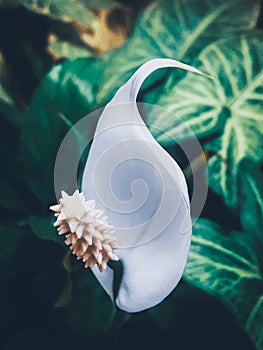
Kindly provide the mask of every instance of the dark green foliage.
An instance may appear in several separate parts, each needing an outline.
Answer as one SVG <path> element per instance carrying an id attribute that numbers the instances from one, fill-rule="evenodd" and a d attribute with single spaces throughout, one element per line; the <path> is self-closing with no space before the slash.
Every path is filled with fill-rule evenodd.
<path id="1" fill-rule="evenodd" d="M 184 276 L 188 282 L 218 297 L 229 306 L 235 316 L 251 335 L 259 349 L 263 344 L 263 336 L 262 332 L 263 316 L 262 307 L 263 297 L 262 293 L 263 289 L 263 266 L 260 257 L 263 247 L 263 241 L 256 238 L 253 231 L 244 232 L 231 232 L 225 235 L 222 229 L 214 223 L 207 220 L 199 219 L 194 228 L 192 245 L 186 270 Z"/>

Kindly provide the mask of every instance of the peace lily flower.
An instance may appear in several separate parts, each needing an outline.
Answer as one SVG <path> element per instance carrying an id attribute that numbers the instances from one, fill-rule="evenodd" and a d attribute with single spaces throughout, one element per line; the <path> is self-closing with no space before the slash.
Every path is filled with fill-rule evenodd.
<path id="1" fill-rule="evenodd" d="M 85 262 L 85 267 L 90 267 L 104 289 L 120 309 L 130 312 L 138 312 L 160 303 L 177 285 L 183 273 L 191 241 L 191 223 L 189 199 L 185 178 L 176 161 L 156 142 L 140 116 L 136 103 L 136 98 L 141 84 L 150 73 L 159 68 L 166 67 L 177 67 L 200 74 L 206 75 L 195 68 L 170 59 L 153 59 L 142 65 L 126 84 L 119 89 L 113 98 L 107 105 L 99 119 L 93 141 L 85 167 L 82 180 L 82 193 L 76 192 L 71 196 L 63 193 L 59 204 L 51 207 L 57 218 L 56 224 L 59 234 L 66 234 L 66 242 L 77 257 Z M 113 292 L 114 270 L 107 265 L 108 260 L 119 260 L 123 263 L 123 274 L 116 301 Z"/>

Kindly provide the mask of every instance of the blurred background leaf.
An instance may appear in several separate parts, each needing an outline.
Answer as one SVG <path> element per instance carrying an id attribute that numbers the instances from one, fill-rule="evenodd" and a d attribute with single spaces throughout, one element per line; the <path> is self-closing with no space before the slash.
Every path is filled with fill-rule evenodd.
<path id="1" fill-rule="evenodd" d="M 96 6 L 96 2 L 88 0 L 68 0 L 67 2 L 60 0 L 55 2 L 51 0 L 18 0 L 17 2 L 23 5 L 29 9 L 34 12 L 40 13 L 54 18 L 68 22 L 74 21 L 80 25 L 88 26 L 90 22 L 94 19 L 92 15 L 88 10 L 91 6 L 92 7 Z M 112 4 L 112 0 L 99 0 L 97 2 L 98 8 L 103 6 L 108 7 Z"/>
<path id="2" fill-rule="evenodd" d="M 107 59 L 109 63 L 103 74 L 105 83 L 100 91 L 99 98 L 105 98 L 105 96 L 111 96 L 112 90 L 126 81 L 142 63 L 151 58 L 158 57 L 168 57 L 183 61 L 185 63 L 192 63 L 194 57 L 208 44 L 220 38 L 233 36 L 241 32 L 252 28 L 256 25 L 259 9 L 259 1 L 255 0 L 249 3 L 245 0 L 232 0 L 228 2 L 217 0 L 203 1 L 202 3 L 191 0 L 184 1 L 170 0 L 164 1 L 155 1 L 142 13 L 135 27 L 134 33 L 126 44 L 117 52 L 110 53 Z M 149 80 L 161 79 L 164 69 L 152 75 Z M 151 100 L 147 100 L 144 102 L 151 102 L 155 100 L 152 96 Z M 157 90 L 157 94 L 161 94 L 161 90 Z M 178 71 L 171 74 L 179 75 Z"/>
<path id="3" fill-rule="evenodd" d="M 0 73 L 1 84 L 21 110 L 27 109 L 33 94 L 44 75 L 52 66 L 55 62 L 67 58 L 86 57 L 116 48 L 122 45 L 130 34 L 135 19 L 142 8 L 147 4 L 149 0 L 136 1 L 132 4 L 112 1 L 79 1 L 73 0 L 65 2 L 60 0 L 56 1 L 16 1 L 0 0 L 0 47 L 1 57 L 0 71 L 5 73 L 5 80 Z"/>
<path id="4" fill-rule="evenodd" d="M 252 342 L 241 334 L 238 326 L 227 310 L 223 308 L 221 304 L 215 298 L 198 288 L 196 288 L 182 281 L 177 288 L 161 303 L 148 311 L 159 328 L 164 331 L 171 345 L 175 348 L 184 349 L 210 349 L 219 350 L 224 348 L 229 349 L 237 347 L 237 338 L 239 338 L 238 345 L 239 349 L 254 349 Z M 184 331 L 187 329 L 191 336 Z M 203 341 L 205 335 L 207 341 Z"/>
<path id="5" fill-rule="evenodd" d="M 67 67 L 71 67 L 71 61 L 64 64 L 55 66 L 43 82 L 29 110 L 24 116 L 24 123 L 21 129 L 21 136 L 20 140 L 21 148 L 21 157 L 24 168 L 24 180 L 39 199 L 43 201 L 47 206 L 56 201 L 53 188 L 53 171 L 57 152 L 61 142 L 71 126 L 75 124 L 80 118 L 84 117 L 96 102 L 96 95 L 99 88 L 97 84 L 98 76 L 104 67 L 99 60 L 92 58 L 87 58 L 84 63 L 81 59 L 74 60 L 74 67 L 76 73 L 72 74 Z M 83 69 L 88 74 L 89 78 L 82 77 Z M 76 82 L 78 87 L 75 90 Z M 38 106 L 42 106 L 41 110 Z"/>
<path id="6" fill-rule="evenodd" d="M 60 244 L 64 245 L 63 239 L 57 235 L 56 229 L 53 225 L 51 215 L 48 217 L 41 217 L 33 216 L 29 217 L 27 221 L 23 224 L 28 224 L 32 230 L 39 238 L 49 240 L 60 243 Z"/>
<path id="7" fill-rule="evenodd" d="M 225 235 L 223 229 L 212 222 L 200 218 L 194 226 L 192 244 L 184 277 L 188 282 L 218 297 L 227 304 L 241 324 L 250 334 L 259 350 L 263 347 L 263 267 L 261 257 L 263 246 L 263 240 L 259 241 L 253 236 L 253 232 L 235 232 Z"/>

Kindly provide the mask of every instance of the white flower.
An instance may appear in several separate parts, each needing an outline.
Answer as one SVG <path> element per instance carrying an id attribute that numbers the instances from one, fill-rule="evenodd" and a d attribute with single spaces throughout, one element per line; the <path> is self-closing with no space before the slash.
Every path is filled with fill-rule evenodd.
<path id="1" fill-rule="evenodd" d="M 140 116 L 136 103 L 136 98 L 140 87 L 145 78 L 156 69 L 164 67 L 177 67 L 201 74 L 199 70 L 171 59 L 154 59 L 141 66 L 125 85 L 120 88 L 100 116 L 82 178 L 82 190 L 84 195 L 74 192 L 75 206 L 67 199 L 71 198 L 64 194 L 59 207 L 52 208 L 57 212 L 60 233 L 71 232 L 67 239 L 66 243 L 70 244 L 77 257 L 86 261 L 86 266 L 91 266 L 93 272 L 113 301 L 113 288 L 114 271 L 105 263 L 110 259 L 117 260 L 117 256 L 122 261 L 124 269 L 121 283 L 115 302 L 119 308 L 129 312 L 141 311 L 160 303 L 175 287 L 181 278 L 186 262 L 191 240 L 191 222 L 188 192 L 184 175 L 176 162 L 154 139 Z M 95 220 L 98 212 L 103 223 L 95 222 L 95 226 L 89 225 L 91 216 Z M 113 235 L 105 241 L 103 227 Z M 102 254 L 104 242 L 107 246 L 107 254 Z M 88 264 L 85 254 L 86 250 L 93 253 L 88 255 Z M 108 222 L 115 228 L 107 228 Z M 84 244 L 84 248 L 79 244 L 80 240 Z M 102 220 L 104 213 L 107 217 Z"/>

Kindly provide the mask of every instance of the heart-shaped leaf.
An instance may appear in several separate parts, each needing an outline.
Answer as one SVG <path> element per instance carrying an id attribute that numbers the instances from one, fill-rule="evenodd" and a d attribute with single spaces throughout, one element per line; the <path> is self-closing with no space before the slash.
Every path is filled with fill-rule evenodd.
<path id="1" fill-rule="evenodd" d="M 166 94 L 162 94 L 156 103 L 175 115 L 167 119 L 167 115 L 150 116 L 149 123 L 155 136 L 160 143 L 165 144 L 174 143 L 174 140 L 181 140 L 190 137 L 183 122 L 187 123 L 198 138 L 210 137 L 216 133 L 221 134 L 228 118 L 232 117 L 225 131 L 223 143 L 228 144 L 227 140 L 233 136 L 229 134 L 233 130 L 245 132 L 250 139 L 256 132 L 257 127 L 262 131 L 262 123 L 259 117 L 261 96 L 259 88 L 262 76 L 262 66 L 260 58 L 262 55 L 261 32 L 254 32 L 232 39 L 219 41 L 208 46 L 200 55 L 195 65 L 216 76 L 215 80 L 208 80 L 201 77 L 193 77 L 190 73 L 175 86 L 173 80 L 168 81 L 163 91 L 170 91 Z M 255 148 L 251 148 L 250 144 L 245 144 L 239 150 L 240 154 L 237 159 L 248 153 L 248 148 L 252 153 L 252 159 L 260 157 Z M 257 123 L 255 127 L 248 127 L 253 122 Z M 238 130 L 236 123 L 240 125 Z M 241 123 L 245 123 L 242 129 Z M 227 154 L 221 154 L 226 158 Z"/>
<path id="2" fill-rule="evenodd" d="M 219 41 L 207 47 L 199 56 L 197 66 L 216 75 L 214 81 L 188 75 L 173 88 L 171 86 L 172 82 L 167 83 L 165 89 L 170 94 L 162 94 L 156 103 L 172 113 L 168 119 L 166 113 L 162 115 L 149 114 L 149 122 L 153 134 L 161 144 L 169 145 L 190 138 L 188 126 L 203 143 L 206 150 L 213 151 L 219 155 L 209 159 L 209 185 L 214 191 L 222 196 L 226 204 L 235 209 L 238 214 L 242 211 L 241 220 L 246 221 L 249 212 L 251 225 L 257 226 L 257 231 L 262 233 L 262 196 L 263 190 L 261 181 L 255 178 L 261 178 L 260 166 L 262 161 L 263 144 L 262 140 L 263 124 L 261 116 L 262 110 L 262 91 L 261 87 L 263 76 L 261 32 L 253 32 L 228 40 Z"/>
<path id="3" fill-rule="evenodd" d="M 262 264 L 261 255 L 263 246 L 262 241 L 254 240 L 252 232 L 233 232 L 226 236 L 221 228 L 212 222 L 204 219 L 199 219 L 193 228 L 192 246 L 191 247 L 184 277 L 191 284 L 217 297 L 227 304 L 240 324 L 245 328 L 252 338 L 259 349 L 263 347 L 263 287 Z"/>

